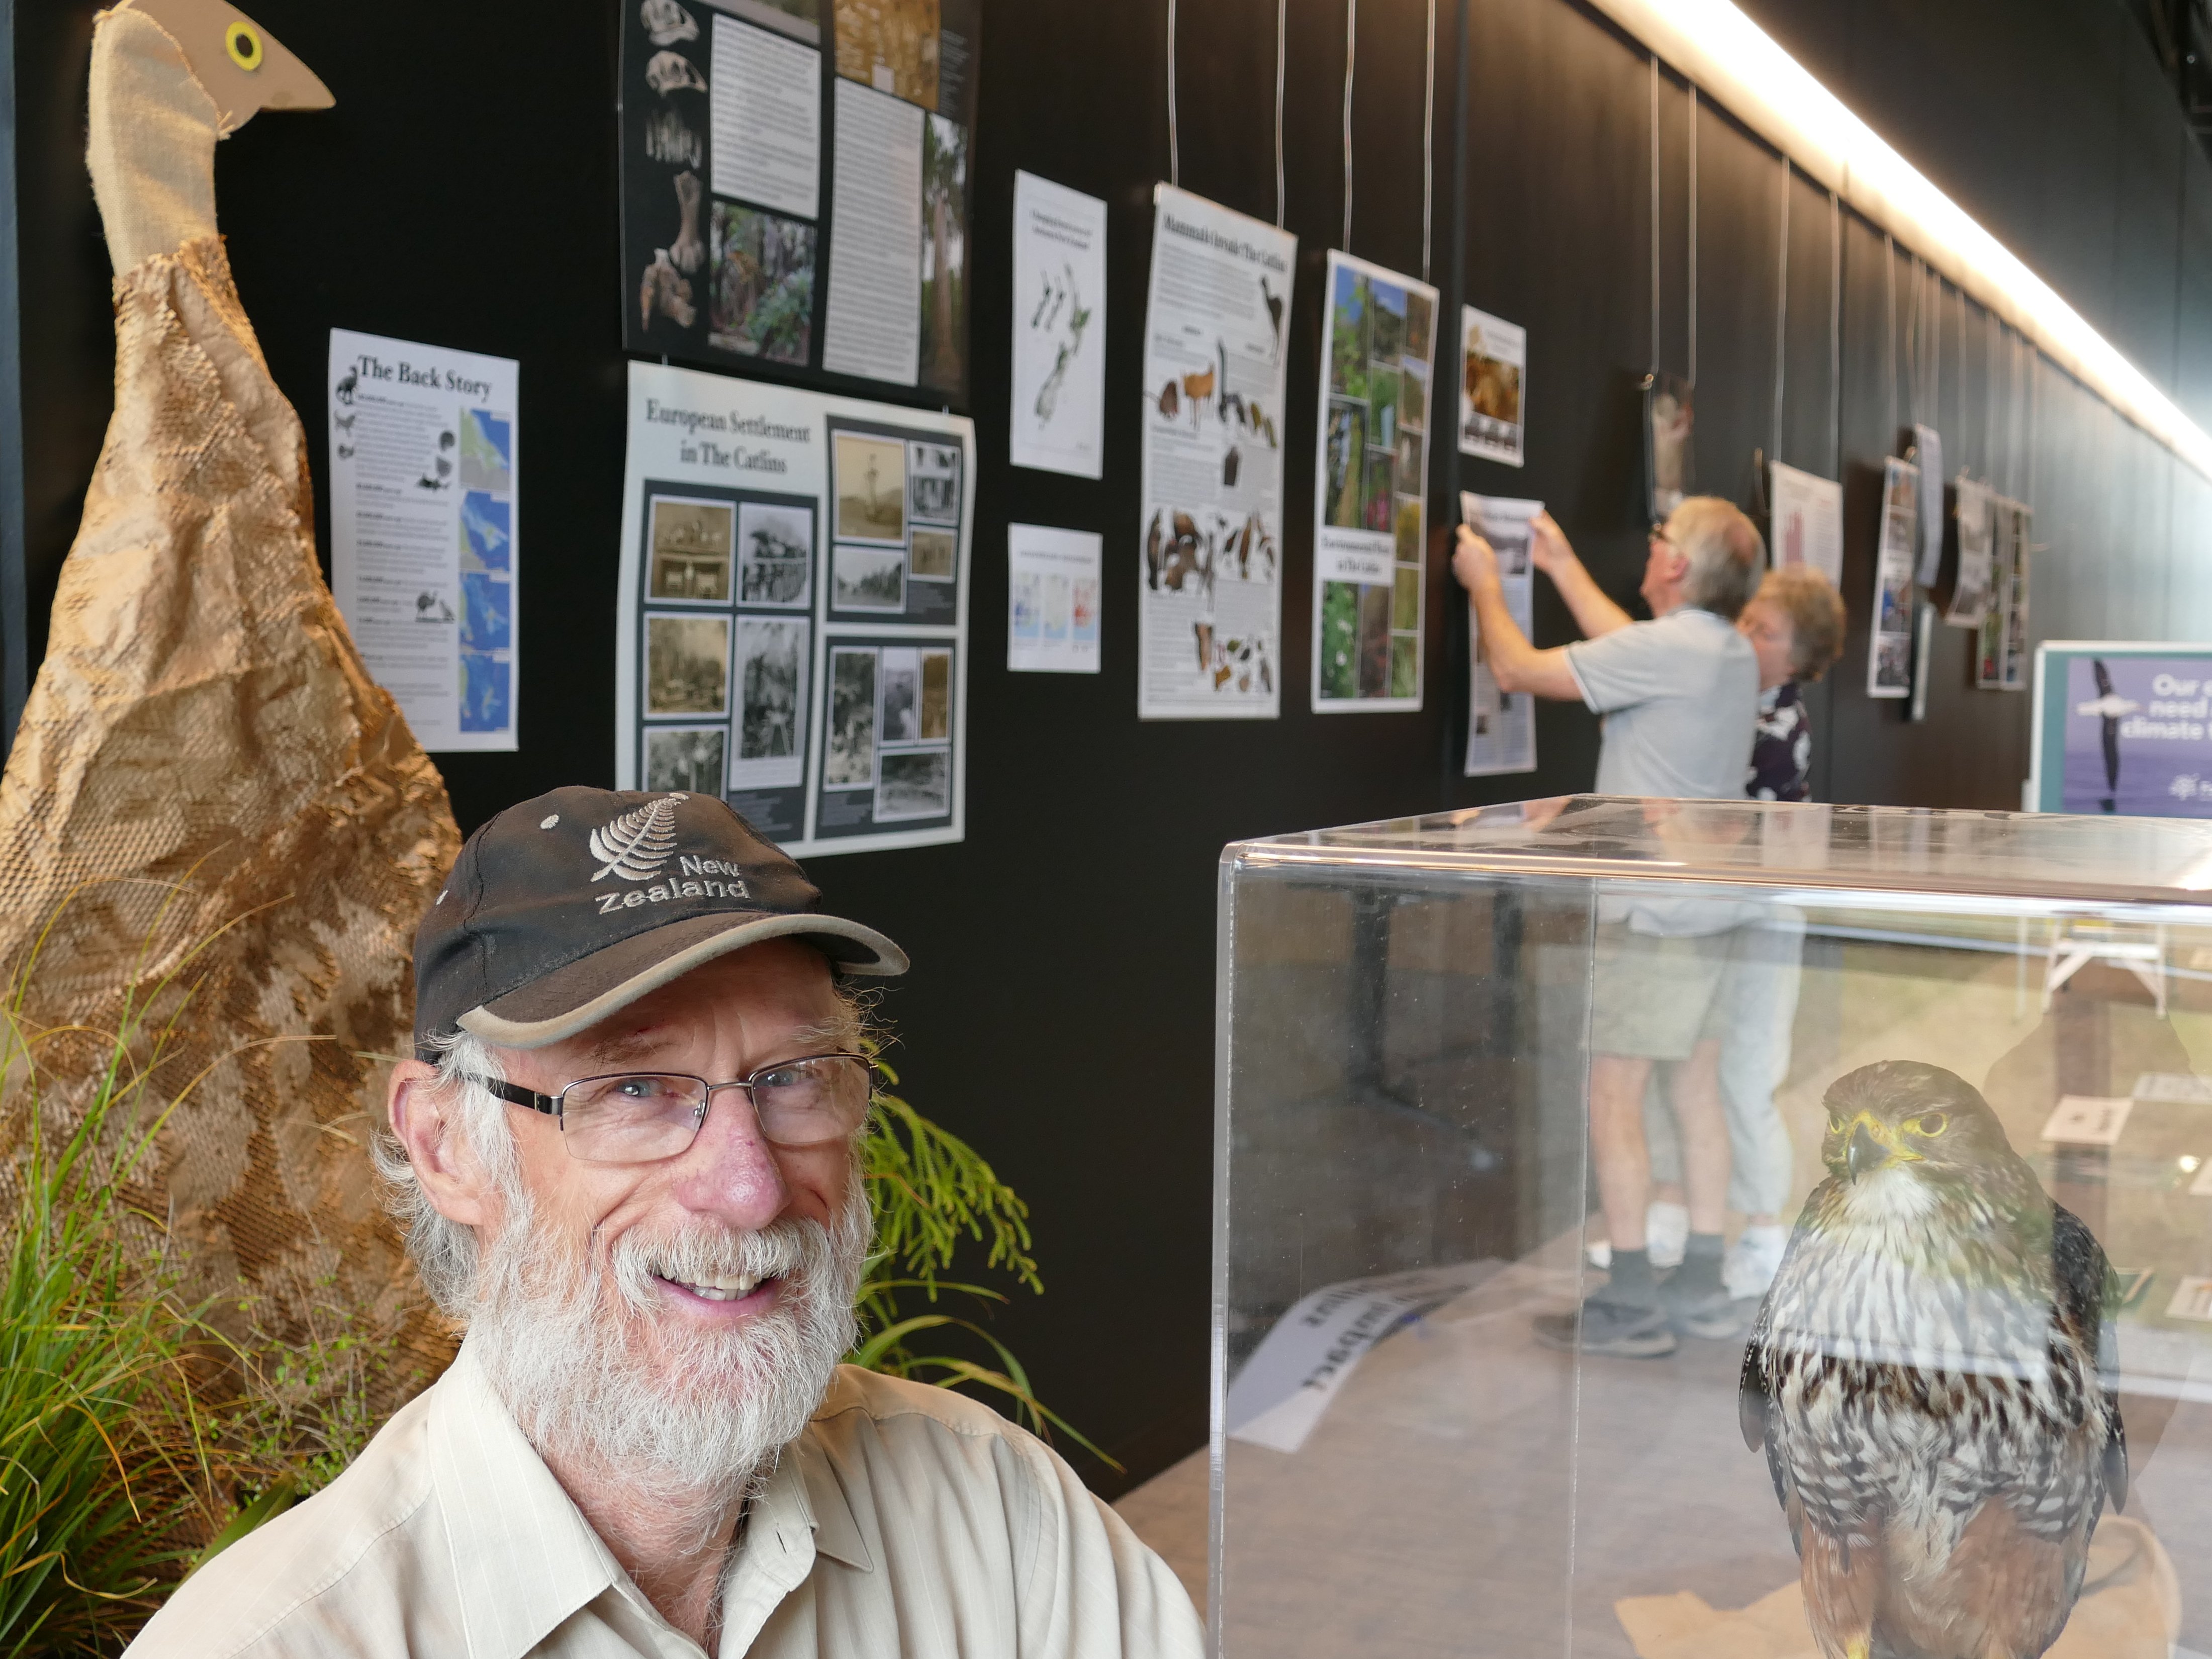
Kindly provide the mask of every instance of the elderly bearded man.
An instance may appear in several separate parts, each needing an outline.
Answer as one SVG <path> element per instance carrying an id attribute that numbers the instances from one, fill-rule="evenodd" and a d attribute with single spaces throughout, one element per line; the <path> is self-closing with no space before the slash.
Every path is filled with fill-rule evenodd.
<path id="1" fill-rule="evenodd" d="M 417 1059 L 394 1069 L 383 1166 L 426 1283 L 468 1332 L 452 1369 L 393 1419 L 331 1487 L 233 1546 L 181 1587 L 131 1650 L 144 1656 L 724 1656 L 929 1659 L 957 1656 L 1198 1656 L 1201 1644 L 1190 1601 L 1172 1575 L 1049 1449 L 986 1407 L 952 1394 L 843 1367 L 870 1222 L 855 1154 L 870 1094 L 856 1007 L 835 975 L 902 973 L 904 954 L 874 930 L 823 914 L 802 872 L 716 799 L 576 788 L 511 807 L 473 836 L 416 935 Z"/>

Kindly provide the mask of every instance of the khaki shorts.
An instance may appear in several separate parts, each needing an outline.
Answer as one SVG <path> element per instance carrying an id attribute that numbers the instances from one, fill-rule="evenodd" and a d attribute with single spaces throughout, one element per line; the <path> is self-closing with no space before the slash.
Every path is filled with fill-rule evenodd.
<path id="1" fill-rule="evenodd" d="M 1714 1026 L 1717 988 L 1729 957 L 1734 928 L 1702 935 L 1670 937 L 1637 933 L 1624 922 L 1601 924 L 1595 936 L 1591 996 L 1590 1047 L 1595 1054 L 1664 1060 L 1687 1060 L 1701 1038 L 1721 1035 Z"/>

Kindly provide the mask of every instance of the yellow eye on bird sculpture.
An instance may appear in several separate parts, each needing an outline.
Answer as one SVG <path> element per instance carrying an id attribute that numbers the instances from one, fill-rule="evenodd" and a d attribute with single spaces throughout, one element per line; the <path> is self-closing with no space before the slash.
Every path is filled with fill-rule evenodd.
<path id="1" fill-rule="evenodd" d="M 1907 1133 L 1923 1138 L 1932 1138 L 1942 1134 L 1948 1123 L 1948 1114 L 1938 1111 L 1905 1119 L 1901 1126 Z"/>
<path id="2" fill-rule="evenodd" d="M 262 110 L 313 110 L 331 107 L 335 100 L 319 77 L 296 56 L 249 17 L 222 0 L 125 0 L 116 9 L 135 11 L 152 20 L 175 40 L 193 75 L 217 106 L 219 133 L 228 136 Z"/>

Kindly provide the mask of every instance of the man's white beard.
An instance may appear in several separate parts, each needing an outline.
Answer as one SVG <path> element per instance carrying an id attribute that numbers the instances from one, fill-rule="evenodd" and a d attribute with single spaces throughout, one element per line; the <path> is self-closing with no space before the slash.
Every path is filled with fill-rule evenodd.
<path id="1" fill-rule="evenodd" d="M 523 1193 L 510 1194 L 507 1220 L 485 1256 L 468 1336 L 495 1390 L 540 1452 L 576 1456 L 681 1499 L 703 1500 L 702 1523 L 772 1468 L 775 1455 L 801 1432 L 857 1332 L 852 1304 L 866 1258 L 871 1222 L 865 1185 L 855 1169 L 845 1208 L 832 1224 L 787 1218 L 757 1232 L 736 1232 L 701 1221 L 672 1236 L 630 1230 L 617 1238 L 601 1261 L 541 1234 Z M 691 1327 L 672 1311 L 655 1277 L 693 1284 L 744 1275 L 781 1280 L 776 1306 L 726 1330 Z"/>

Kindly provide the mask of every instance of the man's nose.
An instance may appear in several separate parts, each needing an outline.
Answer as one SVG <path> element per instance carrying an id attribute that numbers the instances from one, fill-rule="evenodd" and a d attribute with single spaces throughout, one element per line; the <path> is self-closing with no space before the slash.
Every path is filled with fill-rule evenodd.
<path id="1" fill-rule="evenodd" d="M 774 1148 L 763 1135 L 748 1090 L 726 1087 L 714 1092 L 695 1143 L 683 1157 L 674 1184 L 674 1195 L 686 1208 L 742 1230 L 758 1230 L 778 1218 L 789 1202 L 790 1194 Z"/>

